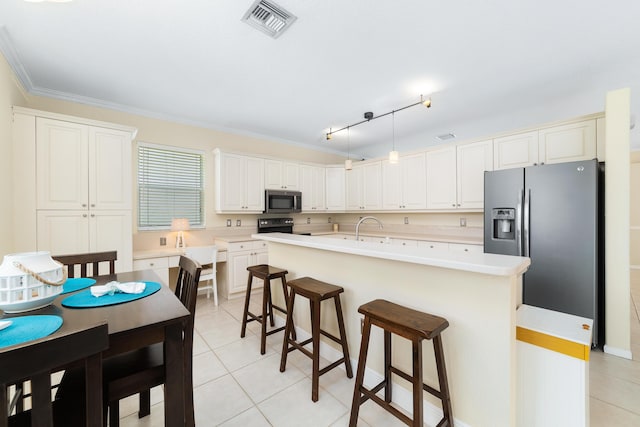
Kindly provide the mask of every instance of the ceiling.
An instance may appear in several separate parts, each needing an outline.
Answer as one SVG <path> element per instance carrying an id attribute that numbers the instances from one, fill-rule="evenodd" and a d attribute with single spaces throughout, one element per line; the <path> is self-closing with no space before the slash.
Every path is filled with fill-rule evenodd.
<path id="1" fill-rule="evenodd" d="M 466 0 L 450 1 L 416 0 L 389 1 L 377 0 L 276 0 L 278 4 L 297 16 L 297 20 L 276 40 L 240 21 L 254 0 L 75 0 L 69 3 L 32 3 L 21 0 L 0 1 L 0 48 L 29 93 L 63 99 L 189 124 L 228 131 L 367 158 L 384 155 L 395 144 L 397 151 L 408 151 L 439 143 L 435 136 L 451 132 L 464 140 L 603 110 L 606 91 L 623 87 L 640 88 L 640 2 L 625 0 L 565 0 L 560 2 L 545 0 Z M 366 110 L 380 115 L 419 101 L 421 94 L 432 97 L 432 109 L 416 106 L 355 127 L 326 140 L 325 132 L 361 121 Z"/>

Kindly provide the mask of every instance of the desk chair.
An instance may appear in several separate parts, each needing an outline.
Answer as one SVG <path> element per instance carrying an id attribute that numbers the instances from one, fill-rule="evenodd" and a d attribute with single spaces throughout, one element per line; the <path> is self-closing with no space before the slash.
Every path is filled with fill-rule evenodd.
<path id="1" fill-rule="evenodd" d="M 217 270 L 216 266 L 217 254 L 218 251 L 216 246 L 202 246 L 198 247 L 189 247 L 185 248 L 185 255 L 190 258 L 200 263 L 203 267 L 200 277 L 200 282 L 212 281 L 210 285 L 199 287 L 198 291 L 207 290 L 207 297 L 208 299 L 211 291 L 213 292 L 214 299 L 214 303 L 217 307 L 218 303 L 217 280 L 216 276 Z"/>
<path id="2" fill-rule="evenodd" d="M 109 423 L 110 427 L 119 427 L 119 400 L 138 393 L 140 394 L 139 419 L 150 414 L 150 389 L 165 382 L 165 373 L 163 343 L 157 343 L 152 345 L 103 360 L 103 382 L 104 388 L 103 395 L 104 399 L 103 404 L 108 407 Z M 185 256 L 180 256 L 179 270 L 175 294 L 189 311 L 190 316 L 184 327 L 183 339 L 185 366 L 185 426 L 194 426 L 192 359 L 194 318 L 196 305 L 197 287 L 201 272 L 201 267 L 199 263 Z M 81 380 L 84 371 L 80 369 L 72 369 L 65 372 L 59 388 L 57 397 L 64 399 L 84 393 L 84 384 Z M 106 412 L 103 425 L 106 425 Z"/>
<path id="3" fill-rule="evenodd" d="M 68 267 L 68 277 L 71 278 L 75 277 L 75 266 L 80 265 L 80 277 L 92 277 L 100 275 L 99 270 L 99 264 L 103 262 L 109 262 L 109 274 L 115 274 L 115 262 L 117 259 L 117 251 L 109 251 L 107 252 L 101 252 L 53 256 L 52 258 L 57 261 Z M 91 275 L 88 275 L 88 266 L 92 265 Z"/>
<path id="4" fill-rule="evenodd" d="M 77 422 L 90 426 L 102 425 L 102 376 L 100 375 L 102 363 L 102 352 L 108 348 L 108 328 L 106 322 L 90 328 L 69 332 L 51 339 L 45 338 L 34 344 L 28 342 L 0 350 L 0 423 L 0 427 L 13 426 L 38 426 L 49 427 L 55 425 L 65 425 L 75 416 Z M 83 384 L 90 393 L 86 394 L 84 406 L 77 401 L 68 402 L 58 401 L 51 403 L 51 373 L 62 366 L 77 361 L 84 361 L 84 372 L 90 373 L 81 378 Z M 32 389 L 32 409 L 10 416 L 7 404 L 7 386 L 31 379 Z"/>

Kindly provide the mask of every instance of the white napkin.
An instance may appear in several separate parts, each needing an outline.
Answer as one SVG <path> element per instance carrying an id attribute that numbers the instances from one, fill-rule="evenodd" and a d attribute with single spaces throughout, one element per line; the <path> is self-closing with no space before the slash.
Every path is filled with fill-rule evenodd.
<path id="1" fill-rule="evenodd" d="M 98 297 L 109 294 L 109 295 L 113 295 L 115 293 L 119 293 L 138 294 L 144 291 L 146 286 L 144 282 L 129 282 L 121 283 L 116 281 L 112 281 L 104 285 L 93 286 L 92 285 L 90 289 L 93 296 Z"/>

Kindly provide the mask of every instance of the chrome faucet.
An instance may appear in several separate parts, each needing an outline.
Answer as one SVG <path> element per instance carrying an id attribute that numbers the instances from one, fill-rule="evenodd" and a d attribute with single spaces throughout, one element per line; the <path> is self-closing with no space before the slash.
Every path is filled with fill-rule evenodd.
<path id="1" fill-rule="evenodd" d="M 372 216 L 365 216 L 360 219 L 357 223 L 355 229 L 355 237 L 356 241 L 359 241 L 359 228 L 360 226 L 365 220 L 370 219 L 374 220 L 379 223 L 379 228 L 383 230 L 383 225 L 380 220 Z"/>

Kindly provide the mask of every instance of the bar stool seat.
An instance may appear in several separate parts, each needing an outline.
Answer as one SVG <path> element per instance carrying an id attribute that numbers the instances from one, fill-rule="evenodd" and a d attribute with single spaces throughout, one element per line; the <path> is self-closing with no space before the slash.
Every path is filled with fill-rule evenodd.
<path id="1" fill-rule="evenodd" d="M 378 299 L 360 306 L 358 312 L 364 315 L 364 324 L 349 425 L 351 427 L 356 426 L 360 405 L 370 399 L 398 418 L 409 426 L 423 426 L 423 389 L 441 400 L 444 415 L 437 427 L 454 426 L 442 343 L 440 333 L 449 326 L 447 319 L 398 305 L 385 300 Z M 364 388 L 363 381 L 370 335 L 371 324 L 384 329 L 384 380 L 371 389 Z M 391 405 L 392 395 L 392 387 L 391 376 L 392 372 L 413 384 L 413 419 L 407 416 Z M 413 356 L 412 360 L 413 374 L 410 375 L 392 366 L 391 332 L 412 341 Z M 433 342 L 439 385 L 439 390 L 423 383 L 422 354 L 422 343 L 425 339 Z M 375 394 L 384 388 L 384 400 Z"/>
<path id="2" fill-rule="evenodd" d="M 249 273 L 246 293 L 241 332 L 241 338 L 245 337 L 247 323 L 253 321 L 261 322 L 261 354 L 265 354 L 266 348 L 266 337 L 285 329 L 285 326 L 280 327 L 267 331 L 267 316 L 272 329 L 275 325 L 273 311 L 275 309 L 287 315 L 287 310 L 272 303 L 271 288 L 271 280 L 277 279 L 281 280 L 285 303 L 288 299 L 287 285 L 286 278 L 287 270 L 264 264 L 246 267 Z M 262 312 L 260 316 L 249 311 L 249 307 L 253 281 L 253 277 L 263 280 Z"/>
<path id="3" fill-rule="evenodd" d="M 345 291 L 342 287 L 330 284 L 308 277 L 304 277 L 288 282 L 290 289 L 286 327 L 281 358 L 280 371 L 285 372 L 288 353 L 294 350 L 299 350 L 308 357 L 312 359 L 312 401 L 316 402 L 318 398 L 319 376 L 344 363 L 348 379 L 353 377 L 349 355 L 346 335 L 340 300 L 340 294 Z M 293 326 L 293 309 L 296 294 L 309 299 L 312 325 L 312 337 L 302 342 L 296 342 L 296 338 L 292 335 L 294 331 Z M 336 337 L 320 328 L 321 302 L 328 299 L 334 299 L 340 336 Z M 321 334 L 341 345 L 343 353 L 343 357 L 323 368 L 319 368 L 320 340 Z M 312 342 L 312 352 L 303 347 Z"/>

